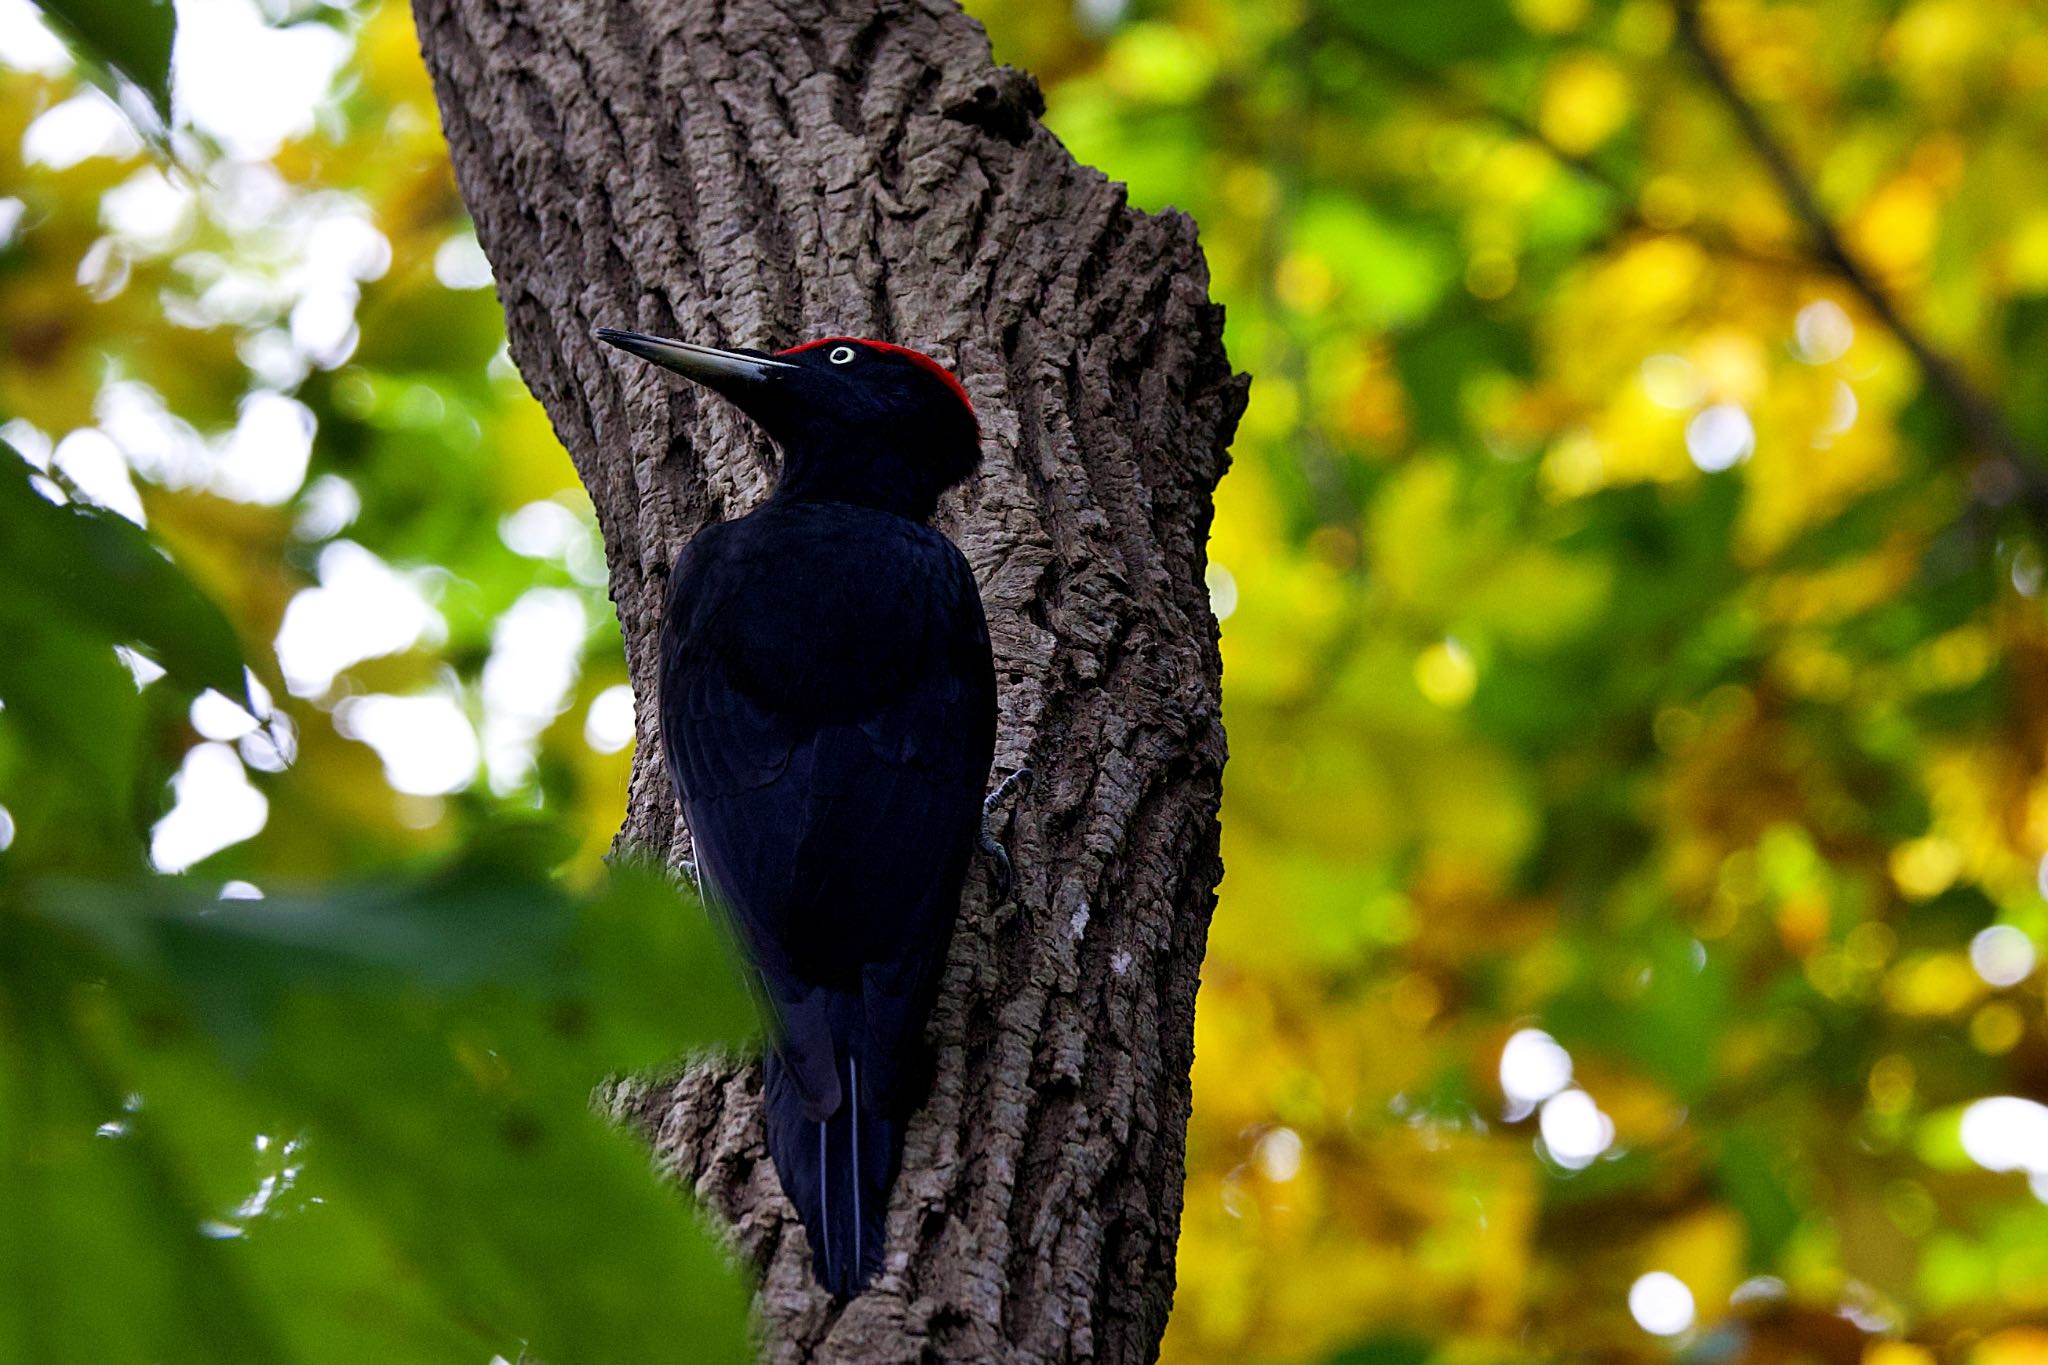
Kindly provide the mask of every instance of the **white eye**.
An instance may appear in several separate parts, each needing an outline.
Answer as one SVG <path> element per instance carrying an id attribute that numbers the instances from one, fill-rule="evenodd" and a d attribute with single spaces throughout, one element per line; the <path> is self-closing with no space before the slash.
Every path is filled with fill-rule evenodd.
<path id="1" fill-rule="evenodd" d="M 854 359 L 856 353 L 852 347 L 843 345 L 834 348 L 828 355 L 830 362 L 837 365 L 847 364 Z"/>

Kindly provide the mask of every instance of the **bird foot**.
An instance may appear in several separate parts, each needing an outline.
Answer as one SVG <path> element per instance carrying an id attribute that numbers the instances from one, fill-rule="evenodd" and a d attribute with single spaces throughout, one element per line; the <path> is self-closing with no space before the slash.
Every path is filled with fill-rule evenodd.
<path id="1" fill-rule="evenodd" d="M 984 800 L 978 844 L 980 851 L 991 858 L 995 864 L 996 884 L 995 902 L 999 904 L 1008 899 L 1012 888 L 1012 865 L 1005 846 L 995 836 L 993 820 L 996 809 L 1014 789 L 1021 793 L 1028 791 L 1032 778 L 1032 770 L 1025 766 L 1009 774 Z"/>
<path id="2" fill-rule="evenodd" d="M 645 867 L 661 872 L 670 883 L 679 887 L 685 887 L 702 897 L 702 884 L 696 861 L 686 858 L 668 862 L 649 859 L 643 851 L 633 848 L 605 852 L 601 859 L 607 868 Z"/>
<path id="3" fill-rule="evenodd" d="M 1015 790 L 1021 795 L 1028 792 L 1034 777 L 1033 770 L 1028 767 L 1020 767 L 1004 778 L 985 799 L 983 805 L 984 820 L 991 818 L 996 808 Z"/>

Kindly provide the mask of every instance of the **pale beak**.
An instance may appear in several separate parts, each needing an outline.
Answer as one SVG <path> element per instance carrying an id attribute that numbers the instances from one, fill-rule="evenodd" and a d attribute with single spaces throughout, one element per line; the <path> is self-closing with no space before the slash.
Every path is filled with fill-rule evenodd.
<path id="1" fill-rule="evenodd" d="M 594 329 L 594 338 L 649 362 L 716 389 L 736 383 L 749 383 L 766 379 L 776 370 L 801 368 L 758 353 L 725 350 L 623 330 L 601 327 Z"/>

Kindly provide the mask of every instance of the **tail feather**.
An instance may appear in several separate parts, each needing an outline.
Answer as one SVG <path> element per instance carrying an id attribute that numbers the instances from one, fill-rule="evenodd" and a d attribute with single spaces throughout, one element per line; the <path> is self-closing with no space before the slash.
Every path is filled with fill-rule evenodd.
<path id="1" fill-rule="evenodd" d="M 841 1105 L 823 1121 L 809 1119 L 787 1066 L 777 1054 L 771 1053 L 764 1064 L 764 1094 L 768 1147 L 783 1187 L 808 1232 L 815 1275 L 824 1287 L 840 1297 L 861 1293 L 882 1269 L 888 1196 L 901 1155 L 901 1125 L 884 1117 L 876 1096 L 861 1093 L 859 1058 L 847 1055 L 837 1063 L 843 1084 Z"/>
<path id="2" fill-rule="evenodd" d="M 849 1081 L 846 1094 L 850 1107 L 850 1120 L 848 1127 L 851 1140 L 850 1167 L 853 1173 L 851 1188 L 853 1205 L 852 1228 L 854 1242 L 852 1263 L 857 1267 L 865 1263 L 861 1191 L 862 1180 L 860 1152 L 861 1113 L 857 1058 L 849 1054 L 847 1061 Z M 880 1237 L 870 1239 L 876 1247 L 879 1261 Z"/>

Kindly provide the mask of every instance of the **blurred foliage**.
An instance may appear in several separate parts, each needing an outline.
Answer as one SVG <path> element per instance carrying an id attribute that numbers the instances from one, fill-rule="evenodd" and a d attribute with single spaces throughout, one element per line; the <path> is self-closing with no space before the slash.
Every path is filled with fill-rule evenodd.
<path id="1" fill-rule="evenodd" d="M 291 897 L 226 901 L 168 880 L 146 886 L 9 881 L 10 903 L 0 922 L 0 1130 L 8 1147 L 0 1190 L 0 1358 L 15 1360 L 445 1361 L 459 1358 L 661 1359 L 683 1340 L 713 1359 L 746 1359 L 746 1295 L 713 1237 L 676 1193 L 660 1189 L 642 1146 L 591 1109 L 592 1084 L 609 1069 L 669 1064 L 680 1047 L 725 1041 L 746 1008 L 736 987 L 678 996 L 677 983 L 720 979 L 708 918 L 683 914 L 658 871 L 621 872 L 605 892 L 577 903 L 549 887 L 531 831 L 508 829 L 433 875 Z"/>
<path id="2" fill-rule="evenodd" d="M 336 88 L 250 81 L 241 106 L 193 101 L 180 65 L 178 123 L 144 147 L 99 89 L 132 106 L 121 76 L 148 79 L 81 16 L 148 18 L 169 6 L 63 3 L 92 87 L 19 6 L 0 16 L 0 659 L 0 1361 L 599 1361 L 748 1356 L 744 1285 L 687 1199 L 658 1179 L 643 1145 L 592 1108 L 604 1078 L 743 1040 L 751 1012 L 702 909 L 658 871 L 599 862 L 619 818 L 632 718 L 593 525 L 545 422 L 501 357 L 502 327 L 451 180 L 406 15 L 325 13 L 244 31 L 289 49 L 219 54 L 238 62 L 355 54 Z M 220 31 L 222 7 L 183 6 L 188 44 Z M 308 126 L 280 137 L 296 100 Z"/>
<path id="3" fill-rule="evenodd" d="M 1194 1118 L 1170 1361 L 2041 1361 L 2048 1346 L 2048 1029 L 2038 957 L 2048 933 L 2048 627 L 2036 476 L 1998 451 L 1813 235 L 1666 0 L 1479 0 L 1459 5 L 975 0 L 1000 56 L 1040 77 L 1057 134 L 1150 206 L 1199 220 L 1237 364 L 1257 376 L 1211 543 L 1226 666 L 1225 876 L 1198 1015 Z M 623 671 L 587 502 L 503 353 L 502 325 L 452 183 L 405 8 L 182 3 L 173 161 L 159 162 L 0 2 L 0 412 L 43 500 L 2 479 L 0 698 L 0 1045 L 0 1240 L 10 1261 L 0 1338 L 25 1342 L 21 1303 L 58 1304 L 101 1357 L 231 1330 L 243 1356 L 318 1359 L 357 1339 L 390 1360 L 566 1341 L 556 1358 L 615 1359 L 694 1308 L 648 1286 L 713 1282 L 683 1209 L 649 1192 L 628 1146 L 582 1114 L 578 1087 L 729 1028 L 729 1009 L 692 1016 L 708 953 L 649 884 L 595 881 L 624 799 Z M 2013 0 L 1715 1 L 1702 16 L 1707 46 L 1897 319 L 1996 408 L 2017 446 L 2048 443 L 2048 18 Z M 65 1268 L 113 1260 L 133 1319 L 95 1317 Z M 183 575 L 139 556 L 132 530 L 56 502 L 103 504 L 144 523 Z M 60 535 L 94 545 L 62 574 L 37 547 Z M 220 61 L 252 75 L 246 108 L 221 104 Z M 588 1294 L 609 1306 L 598 1323 L 556 1311 Z"/>
<path id="4" fill-rule="evenodd" d="M 1180 207 L 1200 223 L 1234 363 L 1255 379 L 1211 541 L 1231 749 L 1223 821 L 1225 874 L 1196 1022 L 1195 1112 L 1169 1361 L 1634 1359 L 1990 1362 L 2048 1357 L 2048 1110 L 2048 1030 L 2036 957 L 2048 925 L 2039 868 L 2048 844 L 2048 652 L 2039 519 L 1880 315 L 1817 247 L 1665 0 L 1479 0 L 1470 4 L 1086 2 L 1060 22 L 1033 4 L 981 0 L 998 56 L 1040 77 L 1055 132 L 1149 208 Z M 2048 15 L 2019 3 L 1718 0 L 1701 17 L 1705 39 L 1868 276 L 1926 342 L 1998 403 L 2021 443 L 2048 439 L 2048 182 L 2031 172 L 2048 128 Z"/>

